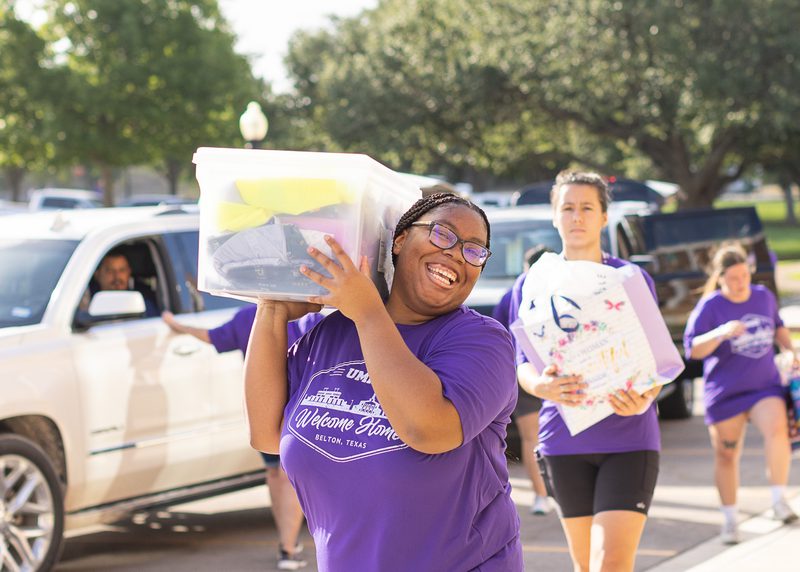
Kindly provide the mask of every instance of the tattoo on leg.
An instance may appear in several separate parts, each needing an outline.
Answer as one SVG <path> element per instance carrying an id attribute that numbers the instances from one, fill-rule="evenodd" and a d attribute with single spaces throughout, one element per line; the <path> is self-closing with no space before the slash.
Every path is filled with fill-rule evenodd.
<path id="1" fill-rule="evenodd" d="M 728 449 L 735 449 L 737 446 L 737 441 L 733 441 L 725 440 L 723 438 L 722 443 L 723 448 Z"/>

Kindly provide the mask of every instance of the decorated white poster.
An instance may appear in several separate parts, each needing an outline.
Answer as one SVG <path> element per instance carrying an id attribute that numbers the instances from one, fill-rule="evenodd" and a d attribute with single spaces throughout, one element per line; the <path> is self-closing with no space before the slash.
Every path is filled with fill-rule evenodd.
<path id="1" fill-rule="evenodd" d="M 558 255 L 549 254 L 542 257 L 531 270 L 523 286 L 519 319 L 511 329 L 529 360 L 539 372 L 553 363 L 563 375 L 579 374 L 588 385 L 583 403 L 572 407 L 559 405 L 559 410 L 571 434 L 575 435 L 613 413 L 607 396 L 620 389 L 641 393 L 672 381 L 684 367 L 641 272 L 634 265 L 617 268 L 586 261 L 566 261 Z"/>

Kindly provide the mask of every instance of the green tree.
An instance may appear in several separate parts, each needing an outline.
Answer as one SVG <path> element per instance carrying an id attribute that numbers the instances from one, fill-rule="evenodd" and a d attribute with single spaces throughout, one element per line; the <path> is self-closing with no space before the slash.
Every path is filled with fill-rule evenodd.
<path id="1" fill-rule="evenodd" d="M 52 90 L 54 75 L 46 66 L 45 53 L 45 43 L 27 23 L 19 20 L 9 2 L 1 2 L 0 7 L 0 105 L 0 165 L 11 188 L 11 198 L 16 201 L 23 200 L 21 185 L 26 172 L 34 168 L 42 168 L 53 155 L 52 134 L 52 111 L 47 102 L 47 91 Z"/>
<path id="2" fill-rule="evenodd" d="M 795 226 L 799 224 L 795 211 L 794 186 L 800 186 L 800 130 L 795 126 L 782 128 L 773 132 L 772 137 L 761 145 L 758 157 L 759 164 L 782 189 L 786 206 L 786 224 Z"/>
<path id="3" fill-rule="evenodd" d="M 418 172 L 438 172 L 482 186 L 486 176 L 550 173 L 571 158 L 565 151 L 567 134 L 553 130 L 548 118 L 531 110 L 521 111 L 511 105 L 517 90 L 495 63 L 481 63 L 487 39 L 478 22 L 487 9 L 453 0 L 386 1 L 357 17 L 337 21 L 332 32 L 300 33 L 292 39 L 287 64 L 298 94 L 296 110 L 323 135 L 318 140 L 333 150 L 366 152 L 396 168 Z"/>
<path id="4" fill-rule="evenodd" d="M 682 205 L 689 207 L 710 206 L 725 185 L 737 177 L 752 163 L 755 150 L 750 134 L 771 122 L 770 113 L 787 101 L 783 95 L 791 78 L 798 76 L 800 61 L 800 12 L 791 0 L 769 0 L 698 2 L 679 0 L 663 2 L 588 0 L 566 3 L 543 1 L 521 3 L 508 1 L 494 5 L 504 24 L 497 30 L 507 37 L 496 59 L 519 88 L 519 106 L 536 108 L 556 120 L 573 123 L 592 134 L 626 143 L 649 158 L 660 176 L 677 182 L 683 190 Z"/>
<path id="5" fill-rule="evenodd" d="M 710 206 L 723 187 L 751 166 L 762 142 L 752 135 L 776 126 L 771 116 L 776 109 L 796 118 L 798 107 L 786 93 L 795 93 L 800 63 L 800 13 L 792 0 L 706 1 L 579 0 L 575 2 L 497 0 L 491 3 L 461 2 L 454 0 L 384 0 L 378 7 L 355 18 L 338 22 L 333 31 L 295 37 L 289 59 L 304 117 L 330 138 L 330 144 L 346 150 L 369 150 L 393 166 L 422 170 L 443 167 L 454 173 L 472 171 L 510 177 L 550 172 L 571 164 L 588 166 L 607 172 L 664 178 L 681 184 L 683 207 Z"/>
<path id="6" fill-rule="evenodd" d="M 70 71 L 57 109 L 65 135 L 60 151 L 77 162 L 89 161 L 100 168 L 106 205 L 113 204 L 114 173 L 118 168 L 145 163 L 163 163 L 173 191 L 182 166 L 190 164 L 192 151 L 199 145 L 230 144 L 236 140 L 236 120 L 247 99 L 259 96 L 253 89 L 258 89 L 246 60 L 233 52 L 233 38 L 214 0 L 199 1 L 177 0 L 163 2 L 152 0 L 55 0 L 48 29 L 56 58 Z"/>
<path id="7" fill-rule="evenodd" d="M 148 81 L 151 93 L 155 100 L 157 120 L 150 125 L 149 143 L 160 168 L 165 174 L 172 193 L 176 193 L 179 176 L 190 164 L 193 151 L 200 146 L 241 146 L 238 119 L 248 101 L 266 97 L 266 87 L 254 78 L 248 60 L 234 52 L 235 37 L 222 17 L 215 1 L 156 3 L 160 13 L 148 27 L 149 42 L 161 51 L 149 66 L 150 75 Z"/>

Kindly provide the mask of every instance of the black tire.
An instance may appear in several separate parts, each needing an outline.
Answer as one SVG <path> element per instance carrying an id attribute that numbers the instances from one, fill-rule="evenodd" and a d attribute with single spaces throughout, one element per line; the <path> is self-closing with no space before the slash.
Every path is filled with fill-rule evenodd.
<path id="1" fill-rule="evenodd" d="M 0 434 L 0 479 L 6 480 L 7 489 L 0 489 L 0 543 L 4 544 L 8 552 L 7 556 L 13 558 L 20 569 L 41 572 L 49 572 L 59 559 L 63 543 L 64 521 L 64 507 L 62 486 L 51 461 L 40 447 L 28 439 L 12 434 Z M 42 536 L 24 539 L 17 532 L 19 525 L 29 529 L 39 529 Z M 35 510 L 25 510 L 31 503 L 36 505 Z"/>
<path id="2" fill-rule="evenodd" d="M 673 382 L 675 386 L 674 391 L 666 397 L 658 402 L 659 414 L 660 418 L 665 419 L 687 419 L 691 417 L 694 403 L 694 383 L 692 379 L 688 378 L 682 378 Z"/>

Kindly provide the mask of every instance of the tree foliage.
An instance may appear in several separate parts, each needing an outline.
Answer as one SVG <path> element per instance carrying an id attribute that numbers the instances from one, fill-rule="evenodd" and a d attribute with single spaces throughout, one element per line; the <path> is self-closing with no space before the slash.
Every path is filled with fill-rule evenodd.
<path id="1" fill-rule="evenodd" d="M 508 3 L 508 26 L 514 40 L 505 45 L 509 72 L 517 86 L 538 86 L 521 100 L 531 103 L 555 119 L 572 122 L 597 135 L 628 142 L 651 159 L 659 174 L 679 183 L 687 194 L 684 201 L 687 206 L 709 206 L 725 184 L 739 175 L 752 159 L 751 134 L 771 122 L 771 112 L 782 103 L 792 74 L 797 75 L 795 55 L 800 55 L 797 33 L 800 13 L 790 0 L 715 1 L 691 2 L 680 0 L 665 2 L 583 0 L 567 4 L 547 2 Z M 524 62 L 511 54 L 525 54 Z M 536 23 L 526 27 L 522 22 Z"/>
<path id="2" fill-rule="evenodd" d="M 771 116 L 777 108 L 796 117 L 796 85 L 800 62 L 800 12 L 791 0 L 705 1 L 578 0 L 574 2 L 498 0 L 490 3 L 466 3 L 453 0 L 384 0 L 375 10 L 338 23 L 333 32 L 295 37 L 289 60 L 299 94 L 309 102 L 310 115 L 335 144 L 345 149 L 373 149 L 388 162 L 417 168 L 440 164 L 486 170 L 501 175 L 551 170 L 575 162 L 605 171 L 649 167 L 651 176 L 672 179 L 684 188 L 684 206 L 709 206 L 725 184 L 740 174 L 754 159 L 764 137 L 754 135 L 788 127 Z"/>
<path id="3" fill-rule="evenodd" d="M 63 134 L 62 154 L 77 161 L 88 161 L 101 167 L 106 204 L 113 204 L 113 172 L 115 168 L 151 162 L 161 162 L 172 175 L 173 190 L 178 165 L 189 165 L 192 150 L 201 145 L 229 145 L 236 141 L 236 119 L 247 100 L 261 95 L 246 60 L 233 52 L 234 38 L 219 12 L 216 1 L 157 0 L 55 0 L 48 28 L 55 62 L 68 70 L 58 108 Z"/>
<path id="4" fill-rule="evenodd" d="M 11 187 L 13 201 L 21 200 L 21 184 L 23 176 L 29 169 L 43 168 L 53 155 L 52 134 L 52 112 L 48 100 L 48 93 L 52 96 L 54 75 L 45 65 L 45 43 L 27 23 L 18 19 L 11 6 L 0 2 L 0 95 L 0 164 Z"/>
<path id="5" fill-rule="evenodd" d="M 390 0 L 357 18 L 338 21 L 333 32 L 295 35 L 287 61 L 301 101 L 307 102 L 303 110 L 330 139 L 332 147 L 348 151 L 370 152 L 394 167 L 420 172 L 441 171 L 458 178 L 472 179 L 480 173 L 549 170 L 569 158 L 558 149 L 565 137 L 540 136 L 547 128 L 547 119 L 530 111 L 521 122 L 518 109 L 511 107 L 509 97 L 515 93 L 506 76 L 493 64 L 481 64 L 485 36 L 476 24 L 468 27 L 460 20 L 474 14 L 474 6 L 453 0 L 419 0 L 409 2 Z"/>

